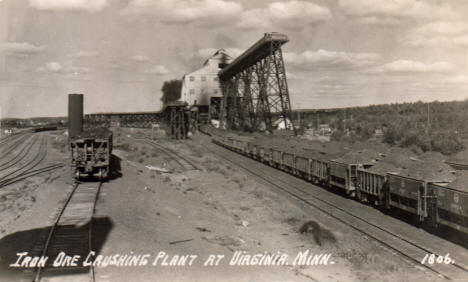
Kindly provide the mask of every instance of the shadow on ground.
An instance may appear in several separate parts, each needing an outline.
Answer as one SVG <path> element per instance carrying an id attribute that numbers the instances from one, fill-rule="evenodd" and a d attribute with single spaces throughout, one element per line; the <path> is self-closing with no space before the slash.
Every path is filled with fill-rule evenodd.
<path id="1" fill-rule="evenodd" d="M 20 267 L 10 267 L 10 265 L 15 263 L 18 259 L 17 253 L 27 252 L 29 256 L 41 256 L 42 252 L 50 230 L 50 226 L 42 228 L 20 231 L 3 237 L 0 241 L 0 281 L 19 281 L 23 279 L 31 282 L 36 272 L 36 268 Z M 113 226 L 112 222 L 108 217 L 102 218 L 94 218 L 92 224 L 92 250 L 99 254 Z M 78 273 L 85 273 L 89 272 L 89 268 L 81 267 L 86 258 L 88 252 L 79 255 L 83 256 L 78 261 L 78 267 L 46 269 L 43 275 L 47 277 L 53 276 L 68 275 Z M 78 234 L 89 228 L 89 223 L 81 227 L 67 226 L 60 226 L 61 232 L 65 229 L 72 234 Z M 46 265 L 50 264 L 56 259 L 56 255 L 51 255 L 48 260 Z M 87 246 L 88 242 L 83 242 L 83 246 Z M 64 250 L 66 253 L 67 246 L 64 246 Z M 58 253 L 60 249 L 55 252 Z"/>
<path id="2" fill-rule="evenodd" d="M 117 156 L 112 154 L 110 157 L 110 172 L 108 180 L 113 180 L 122 177 L 121 166 L 121 158 L 120 158 Z"/>

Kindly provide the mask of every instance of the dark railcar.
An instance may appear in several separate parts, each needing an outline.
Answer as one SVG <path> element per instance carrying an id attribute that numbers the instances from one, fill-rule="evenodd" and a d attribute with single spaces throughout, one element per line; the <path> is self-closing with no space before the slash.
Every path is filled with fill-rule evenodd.
<path id="1" fill-rule="evenodd" d="M 415 215 L 419 221 L 424 221 L 428 215 L 427 203 L 426 199 L 432 196 L 428 194 L 427 187 L 427 183 L 423 180 L 402 176 L 390 173 L 387 173 L 387 177 L 389 190 L 389 206 L 401 209 Z"/>
<path id="2" fill-rule="evenodd" d="M 468 234 L 468 192 L 458 190 L 447 186 L 443 186 L 435 183 L 428 183 L 428 193 L 434 197 L 428 199 L 435 199 L 430 202 L 429 214 L 437 225 L 444 225 Z"/>
<path id="3" fill-rule="evenodd" d="M 330 168 L 329 173 L 330 177 L 329 181 L 330 185 L 344 190 L 348 194 L 353 194 L 355 190 L 357 179 L 357 169 L 363 165 L 357 164 L 349 164 L 341 162 L 335 161 L 329 161 L 329 166 Z"/>
<path id="4" fill-rule="evenodd" d="M 104 128 L 99 128 L 86 131 L 75 137 L 70 139 L 70 145 L 72 161 L 72 168 L 77 179 L 84 177 L 96 177 L 100 179 L 105 179 L 109 176 L 110 168 L 110 158 L 112 151 L 112 138 L 113 140 L 112 132 Z"/>

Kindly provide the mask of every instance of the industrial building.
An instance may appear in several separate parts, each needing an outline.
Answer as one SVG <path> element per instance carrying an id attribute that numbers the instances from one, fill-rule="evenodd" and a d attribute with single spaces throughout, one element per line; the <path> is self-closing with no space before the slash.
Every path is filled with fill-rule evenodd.
<path id="1" fill-rule="evenodd" d="M 181 96 L 179 100 L 188 103 L 188 105 L 198 107 L 201 115 L 204 113 L 208 114 L 209 110 L 211 115 L 216 115 L 222 95 L 221 89 L 218 76 L 218 72 L 228 64 L 232 59 L 232 57 L 226 53 L 225 49 L 219 49 L 211 57 L 206 60 L 201 68 L 184 75 L 182 79 L 182 85 Z M 213 105 L 213 109 L 210 109 L 210 105 Z"/>

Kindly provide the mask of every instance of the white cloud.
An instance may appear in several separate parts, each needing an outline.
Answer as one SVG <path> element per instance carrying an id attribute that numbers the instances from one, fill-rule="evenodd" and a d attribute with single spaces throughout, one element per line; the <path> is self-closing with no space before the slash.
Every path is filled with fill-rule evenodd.
<path id="1" fill-rule="evenodd" d="M 89 68 L 84 67 L 72 66 L 63 67 L 60 63 L 54 61 L 46 63 L 45 66 L 38 67 L 36 71 L 42 73 L 53 73 L 74 74 L 82 74 L 89 73 L 91 72 Z"/>
<path id="2" fill-rule="evenodd" d="M 311 51 L 308 50 L 301 53 L 292 53 L 290 52 L 284 53 L 284 57 L 285 63 L 295 67 L 304 68 L 359 68 L 375 65 L 379 60 L 381 56 L 376 53 L 363 53 L 341 52 L 329 51 L 325 50 Z"/>
<path id="3" fill-rule="evenodd" d="M 62 70 L 62 66 L 57 62 L 50 62 L 46 64 L 45 67 L 41 67 L 41 72 L 52 72 L 56 73 L 61 71 Z"/>
<path id="4" fill-rule="evenodd" d="M 461 47 L 463 48 L 468 47 L 468 36 L 465 35 L 468 33 L 468 23 L 461 21 L 448 22 L 446 21 L 439 21 L 420 26 L 412 29 L 404 36 L 400 40 L 404 45 L 416 47 L 435 47 L 444 48 Z"/>
<path id="5" fill-rule="evenodd" d="M 441 4 L 433 4 L 427 1 L 413 0 L 339 0 L 339 6 L 346 15 L 357 17 L 361 19 L 363 23 L 375 23 L 379 21 L 379 18 L 388 23 L 386 24 L 398 24 L 401 20 L 416 19 L 428 20 L 447 19 L 454 19 L 459 17 L 451 7 L 451 6 L 445 3 Z M 380 22 L 384 24 L 386 22 Z"/>
<path id="6" fill-rule="evenodd" d="M 443 80 L 443 82 L 447 83 L 460 84 L 468 84 L 468 75 L 467 75 L 460 74 L 455 76 L 449 77 Z"/>
<path id="7" fill-rule="evenodd" d="M 150 0 L 132 0 L 125 9 L 121 10 L 121 15 L 138 19 L 142 17 L 166 23 L 189 23 L 193 22 L 199 25 L 204 25 L 211 26 L 215 24 L 231 23 L 238 18 L 243 9 L 241 4 L 223 0 L 160 0 L 156 1 Z"/>
<path id="8" fill-rule="evenodd" d="M 449 72 L 454 70 L 453 66 L 447 62 L 442 62 L 426 63 L 417 61 L 407 60 L 398 60 L 393 62 L 385 64 L 376 68 L 369 70 L 370 73 L 436 73 Z"/>
<path id="9" fill-rule="evenodd" d="M 161 75 L 165 75 L 170 73 L 168 69 L 165 66 L 161 65 L 156 65 L 151 69 L 144 73 L 147 73 L 145 74 Z"/>
<path id="10" fill-rule="evenodd" d="M 67 57 L 76 58 L 94 57 L 98 55 L 98 52 L 94 51 L 78 51 L 78 52 L 71 54 L 67 55 L 69 56 Z"/>
<path id="11" fill-rule="evenodd" d="M 301 80 L 305 79 L 305 76 L 301 73 L 299 73 L 287 71 L 287 74 L 286 74 L 288 81 L 289 79 L 294 80 Z M 291 93 L 291 88 L 290 91 Z"/>
<path id="12" fill-rule="evenodd" d="M 91 72 L 89 68 L 76 66 L 69 66 L 64 69 L 64 72 L 67 73 L 78 74 L 89 73 Z"/>
<path id="13" fill-rule="evenodd" d="M 136 56 L 132 56 L 131 59 L 138 62 L 145 62 L 150 60 L 147 56 L 139 55 L 134 55 Z"/>
<path id="14" fill-rule="evenodd" d="M 29 43 L 23 42 L 24 43 L 11 42 L 8 42 L 0 44 L 0 50 L 4 50 L 8 53 L 13 53 L 23 55 L 27 55 L 36 54 L 41 52 L 45 50 L 45 46 L 37 46 Z"/>
<path id="15" fill-rule="evenodd" d="M 78 11 L 97 12 L 101 10 L 108 5 L 108 0 L 29 0 L 29 6 L 38 10 L 51 11 Z"/>
<path id="16" fill-rule="evenodd" d="M 240 28 L 248 29 L 253 28 L 261 29 L 270 28 L 274 26 L 291 29 L 302 29 L 307 26 L 330 20 L 332 15 L 328 7 L 318 5 L 313 3 L 302 1 L 290 1 L 288 2 L 276 2 L 269 4 L 267 8 L 247 10 L 242 14 L 241 19 L 236 26 Z"/>

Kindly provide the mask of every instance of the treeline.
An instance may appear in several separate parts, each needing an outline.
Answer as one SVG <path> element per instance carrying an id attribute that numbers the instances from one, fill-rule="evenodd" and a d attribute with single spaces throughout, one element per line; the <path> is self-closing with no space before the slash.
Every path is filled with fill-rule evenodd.
<path id="1" fill-rule="evenodd" d="M 382 141 L 389 144 L 409 148 L 420 151 L 437 151 L 449 155 L 464 149 L 464 140 L 468 140 L 468 100 L 463 101 L 425 103 L 421 102 L 396 104 L 374 105 L 363 107 L 340 109 L 332 112 L 307 114 L 304 121 L 307 125 L 318 123 L 328 123 L 333 130 L 332 140 L 359 140 L 364 141 L 374 137 L 376 130 L 382 132 Z"/>

